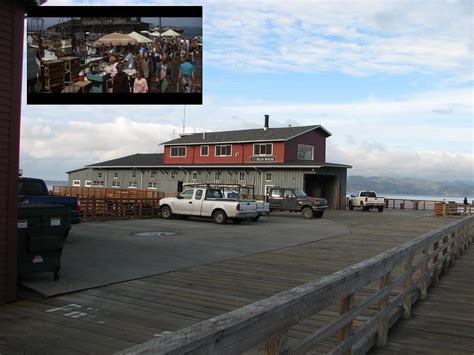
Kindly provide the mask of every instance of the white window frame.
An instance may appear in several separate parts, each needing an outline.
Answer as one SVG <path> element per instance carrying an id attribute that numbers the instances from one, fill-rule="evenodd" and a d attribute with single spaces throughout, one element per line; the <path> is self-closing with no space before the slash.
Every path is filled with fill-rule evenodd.
<path id="1" fill-rule="evenodd" d="M 119 177 L 119 173 L 118 172 L 114 172 L 114 179 L 118 179 Z"/>
<path id="2" fill-rule="evenodd" d="M 81 185 L 81 180 L 73 180 L 72 182 L 72 186 L 75 187 L 80 187 Z"/>
<path id="3" fill-rule="evenodd" d="M 198 178 L 198 173 L 197 171 L 193 171 L 192 174 L 192 178 L 193 182 L 197 182 Z"/>
<path id="4" fill-rule="evenodd" d="M 298 160 L 313 161 L 314 159 L 314 146 L 301 144 L 298 144 L 297 156 Z M 301 159 L 300 156 L 300 147 L 310 147 L 311 149 L 311 159 Z"/>
<path id="5" fill-rule="evenodd" d="M 215 148 L 215 157 L 231 157 L 232 155 L 232 144 L 224 144 L 222 145 L 216 145 Z M 217 152 L 218 147 L 226 147 L 230 147 L 230 153 L 226 155 L 218 155 Z M 220 149 L 222 152 L 222 148 Z"/>
<path id="6" fill-rule="evenodd" d="M 273 154 L 273 143 L 255 143 L 253 146 L 253 155 L 256 156 L 272 156 Z M 261 153 L 261 146 L 267 146 L 270 145 L 271 152 L 269 153 Z M 255 151 L 255 150 L 257 146 L 259 147 L 258 152 L 257 154 Z M 266 148 L 265 149 L 266 151 Z"/>
<path id="7" fill-rule="evenodd" d="M 84 186 L 87 187 L 92 187 L 92 181 L 90 180 L 85 180 L 85 182 Z"/>
<path id="8" fill-rule="evenodd" d="M 116 180 L 112 181 L 112 188 L 118 188 L 122 187 L 120 185 L 120 181 Z"/>
<path id="9" fill-rule="evenodd" d="M 246 173 L 244 172 L 239 172 L 239 180 L 241 181 L 245 181 Z"/>
<path id="10" fill-rule="evenodd" d="M 185 146 L 174 146 L 170 147 L 170 157 L 173 158 L 180 158 L 187 157 L 187 147 Z M 173 150 L 175 150 L 175 152 L 179 152 L 179 149 L 183 149 L 184 147 L 184 155 L 173 155 Z"/>
<path id="11" fill-rule="evenodd" d="M 157 182 L 155 181 L 149 181 L 147 187 L 147 189 L 156 190 L 157 188 Z"/>
<path id="12" fill-rule="evenodd" d="M 137 181 L 129 181 L 128 184 L 128 188 L 131 189 L 137 189 L 138 186 Z"/>
<path id="13" fill-rule="evenodd" d="M 200 155 L 201 157 L 205 156 L 209 156 L 209 145 L 201 145 L 200 148 Z M 203 154 L 203 148 L 207 148 L 207 154 Z"/>
<path id="14" fill-rule="evenodd" d="M 132 177 L 135 178 L 137 177 L 137 173 L 136 170 L 133 170 L 132 173 Z"/>
<path id="15" fill-rule="evenodd" d="M 100 178 L 104 177 L 103 176 L 103 173 L 102 172 L 98 172 L 98 173 L 97 177 Z"/>
<path id="16" fill-rule="evenodd" d="M 272 181 L 272 172 L 266 172 L 265 175 L 265 181 Z M 269 177 L 271 178 L 268 178 Z"/>
<path id="17" fill-rule="evenodd" d="M 174 172 L 170 172 L 170 177 L 171 179 L 175 179 L 176 177 L 176 173 Z"/>
<path id="18" fill-rule="evenodd" d="M 220 179 L 221 173 L 220 171 L 216 171 L 215 173 L 214 171 L 214 180 L 219 181 Z"/>

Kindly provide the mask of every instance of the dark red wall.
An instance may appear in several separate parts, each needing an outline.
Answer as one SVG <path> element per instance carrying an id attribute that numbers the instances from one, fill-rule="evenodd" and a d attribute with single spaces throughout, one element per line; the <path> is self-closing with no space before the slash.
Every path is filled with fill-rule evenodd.
<path id="1" fill-rule="evenodd" d="M 166 146 L 164 150 L 164 164 L 176 165 L 177 164 L 256 164 L 250 161 L 250 158 L 253 154 L 253 143 L 248 143 L 242 144 L 236 143 L 232 143 L 232 156 L 226 157 L 215 157 L 215 145 L 209 145 L 209 156 L 200 157 L 200 145 L 191 146 L 187 146 L 187 157 L 170 157 L 170 147 Z M 284 143 L 280 142 L 276 143 L 273 143 L 273 154 L 276 158 L 275 163 L 280 163 L 284 162 L 284 156 L 285 152 Z"/>
<path id="2" fill-rule="evenodd" d="M 0 304 L 14 301 L 16 297 L 17 272 L 16 267 L 17 205 L 17 194 L 19 154 L 19 141 L 21 105 L 22 61 L 24 14 L 24 8 L 13 1 L 1 1 L 0 6 L 0 134 Z"/>
<path id="3" fill-rule="evenodd" d="M 284 157 L 285 155 L 285 161 L 290 161 L 297 160 L 298 144 L 301 144 L 314 146 L 314 161 L 320 163 L 324 163 L 326 154 L 326 136 L 322 133 L 316 130 L 315 130 L 299 136 L 291 140 L 286 142 Z"/>

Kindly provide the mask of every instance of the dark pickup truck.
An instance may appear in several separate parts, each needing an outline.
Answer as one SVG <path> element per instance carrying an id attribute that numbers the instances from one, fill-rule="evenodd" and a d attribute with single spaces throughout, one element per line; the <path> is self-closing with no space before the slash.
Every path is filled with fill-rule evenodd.
<path id="1" fill-rule="evenodd" d="M 294 188 L 289 188 L 273 187 L 269 192 L 267 199 L 270 205 L 270 211 L 281 210 L 295 212 L 301 212 L 302 216 L 309 219 L 314 217 L 318 219 L 322 217 L 326 208 L 328 208 L 327 200 L 320 198 L 308 197 L 305 192 L 300 189 Z"/>
<path id="2" fill-rule="evenodd" d="M 71 212 L 71 224 L 75 224 L 80 222 L 80 201 L 78 197 L 58 196 L 50 195 L 47 186 L 43 180 L 34 178 L 19 177 L 18 192 L 18 203 L 23 204 L 54 204 L 65 205 L 69 207 Z M 66 237 L 70 229 L 69 227 L 66 234 Z"/>

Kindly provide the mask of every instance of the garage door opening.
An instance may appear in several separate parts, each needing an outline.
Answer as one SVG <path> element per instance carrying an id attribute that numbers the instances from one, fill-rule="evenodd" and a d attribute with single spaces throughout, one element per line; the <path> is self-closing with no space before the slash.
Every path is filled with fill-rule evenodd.
<path id="1" fill-rule="evenodd" d="M 320 197 L 325 198 L 328 202 L 329 208 L 334 209 L 340 208 L 339 204 L 340 190 L 337 178 L 336 176 L 328 175 L 304 174 L 304 190 L 307 195 L 313 197 Z"/>

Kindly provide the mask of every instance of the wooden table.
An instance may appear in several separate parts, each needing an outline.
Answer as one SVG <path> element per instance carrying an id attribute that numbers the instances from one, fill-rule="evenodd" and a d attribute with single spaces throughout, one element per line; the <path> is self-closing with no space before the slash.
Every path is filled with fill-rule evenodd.
<path id="1" fill-rule="evenodd" d="M 92 86 L 92 82 L 90 81 L 78 81 L 73 84 L 65 87 L 63 91 L 61 92 L 68 93 L 88 93 L 90 90 Z"/>

